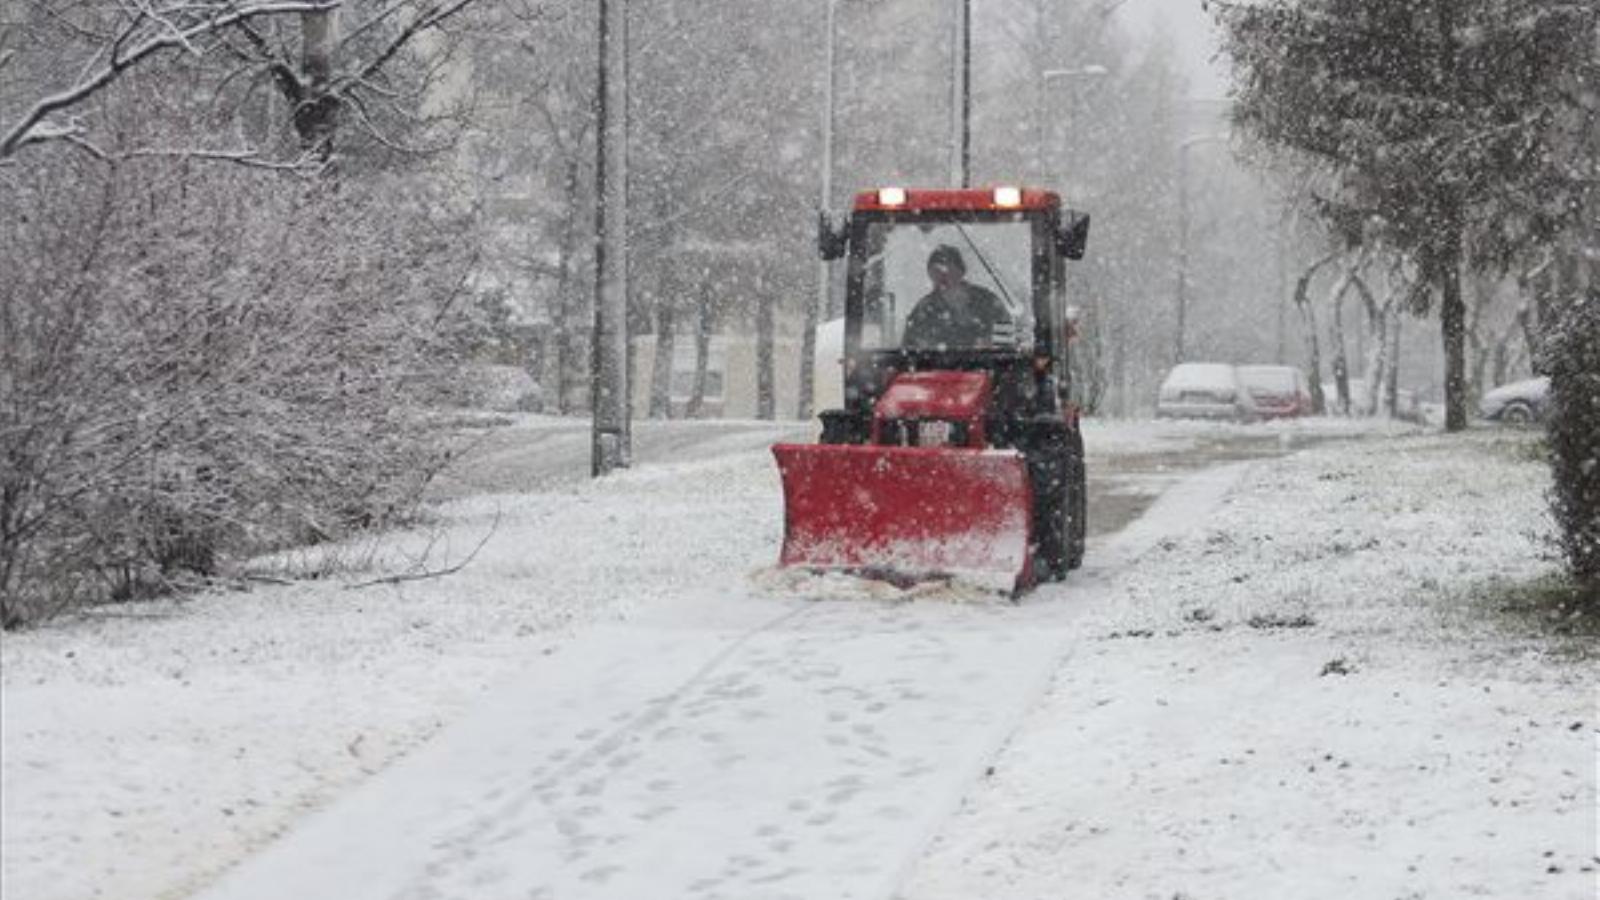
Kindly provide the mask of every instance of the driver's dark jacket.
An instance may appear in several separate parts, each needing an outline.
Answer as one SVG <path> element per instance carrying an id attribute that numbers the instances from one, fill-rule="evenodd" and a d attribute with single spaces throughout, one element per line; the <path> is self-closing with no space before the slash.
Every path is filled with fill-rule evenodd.
<path id="1" fill-rule="evenodd" d="M 949 348 L 968 349 L 992 345 L 995 326 L 1012 323 L 1005 304 L 992 292 L 982 287 L 963 282 L 944 291 L 934 290 L 920 299 L 908 318 L 902 342 L 903 347 L 916 349 Z"/>

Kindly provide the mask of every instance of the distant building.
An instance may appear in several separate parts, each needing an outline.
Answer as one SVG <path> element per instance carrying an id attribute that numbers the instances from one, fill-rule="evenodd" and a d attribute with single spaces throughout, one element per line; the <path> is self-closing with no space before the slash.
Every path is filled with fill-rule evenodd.
<path id="1" fill-rule="evenodd" d="M 706 384 L 700 415 L 704 418 L 756 418 L 758 413 L 757 378 L 757 344 L 755 336 L 722 334 L 712 336 L 708 350 Z M 814 409 L 836 408 L 842 404 L 842 381 L 840 359 L 842 352 L 842 319 L 823 324 L 818 330 Z M 800 341 L 797 337 L 781 337 L 774 342 L 774 382 L 776 418 L 793 420 L 798 403 Z M 695 340 L 692 334 L 679 334 L 674 337 L 670 392 L 671 416 L 686 417 L 692 400 L 696 362 Z M 645 335 L 634 338 L 634 369 L 633 408 L 636 418 L 648 416 L 656 347 L 656 336 Z"/>

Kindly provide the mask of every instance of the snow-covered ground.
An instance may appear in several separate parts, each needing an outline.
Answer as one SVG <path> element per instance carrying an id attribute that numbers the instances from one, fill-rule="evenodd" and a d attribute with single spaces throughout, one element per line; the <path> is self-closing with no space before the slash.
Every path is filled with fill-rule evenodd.
<path id="1" fill-rule="evenodd" d="M 345 554 L 336 578 L 98 611 L 3 640 L 2 890 L 6 898 L 187 897 L 285 833 L 289 836 L 212 887 L 217 896 L 530 896 L 588 896 L 873 897 L 1593 897 L 1595 885 L 1595 659 L 1592 642 L 1546 640 L 1494 609 L 1490 582 L 1538 575 L 1544 467 L 1525 453 L 1526 439 L 1481 433 L 1452 439 L 1382 430 L 1346 443 L 1347 424 L 1259 426 L 1091 425 L 1092 468 L 1114 473 L 1125 455 L 1194 453 L 1243 433 L 1254 443 L 1313 449 L 1184 479 L 1140 522 L 1092 543 L 1090 569 L 1013 607 L 956 591 L 889 599 L 855 584 L 797 583 L 770 570 L 782 529 L 772 462 L 737 434 L 691 447 L 692 461 L 644 467 L 600 483 L 550 481 L 529 493 L 473 496 L 446 504 L 439 526 Z M 449 566 L 477 550 L 470 564 L 449 576 L 350 588 L 379 574 Z"/>
<path id="2" fill-rule="evenodd" d="M 1596 793 L 1600 643 L 1590 622 L 1586 636 L 1548 637 L 1551 629 L 1503 611 L 1503 588 L 1546 572 L 1537 535 L 1547 530 L 1541 499 L 1548 471 L 1528 457 L 1528 439 L 1481 431 L 1465 438 L 1411 437 L 1324 448 L 1259 466 L 1220 507 L 1181 539 L 1160 542 L 1088 617 L 1049 691 L 937 837 L 897 896 L 910 900 L 1079 896 L 1148 898 L 1595 898 L 1597 892 Z"/>

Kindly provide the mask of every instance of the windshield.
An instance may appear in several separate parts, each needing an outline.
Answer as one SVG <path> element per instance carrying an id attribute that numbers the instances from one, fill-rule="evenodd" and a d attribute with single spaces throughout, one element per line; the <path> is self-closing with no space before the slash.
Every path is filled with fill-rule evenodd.
<path id="1" fill-rule="evenodd" d="M 1031 224 L 1020 217 L 1010 221 L 960 222 L 887 222 L 870 225 L 866 234 L 867 253 L 864 286 L 865 316 L 861 346 L 867 349 L 946 349 L 1031 348 L 1033 338 L 1031 254 L 1033 237 Z"/>

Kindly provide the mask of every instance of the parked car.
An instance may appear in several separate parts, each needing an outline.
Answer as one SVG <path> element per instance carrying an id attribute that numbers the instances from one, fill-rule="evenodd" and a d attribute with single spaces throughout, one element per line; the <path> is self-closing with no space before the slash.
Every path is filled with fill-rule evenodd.
<path id="1" fill-rule="evenodd" d="M 1543 421 L 1546 415 L 1550 382 L 1548 377 L 1541 376 L 1500 386 L 1484 394 L 1479 403 L 1480 414 L 1485 419 L 1511 425 L 1525 426 Z"/>
<path id="2" fill-rule="evenodd" d="M 1183 363 L 1174 367 L 1165 378 L 1158 392 L 1156 411 L 1157 418 L 1199 418 L 1241 421 L 1251 418 L 1254 411 L 1246 393 L 1240 386 L 1235 369 L 1232 365 L 1216 363 Z"/>
<path id="3" fill-rule="evenodd" d="M 1301 370 L 1295 367 L 1275 365 L 1248 365 L 1236 367 L 1237 378 L 1252 407 L 1253 414 L 1260 418 L 1290 418 L 1311 414 L 1312 400 L 1307 380 Z"/>

